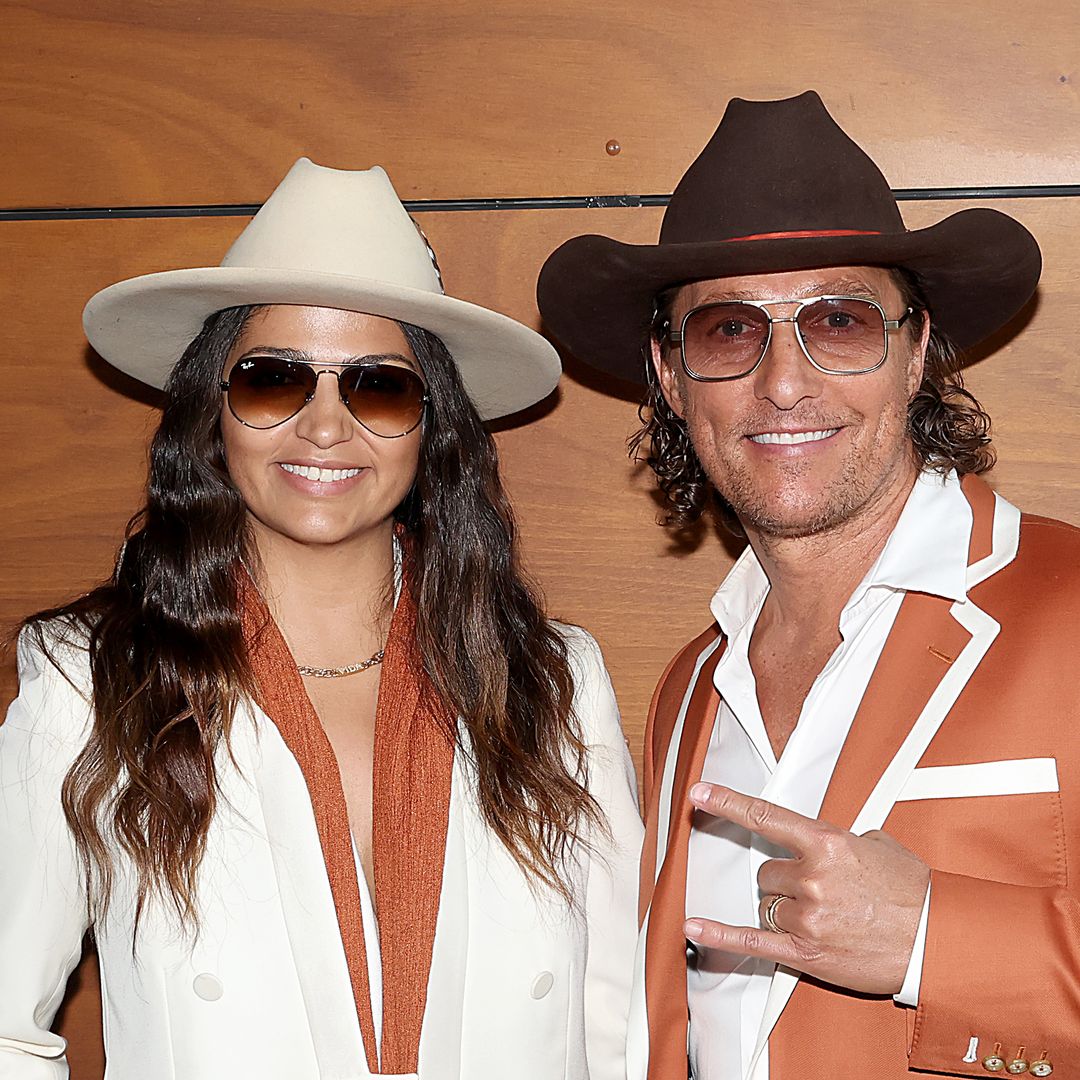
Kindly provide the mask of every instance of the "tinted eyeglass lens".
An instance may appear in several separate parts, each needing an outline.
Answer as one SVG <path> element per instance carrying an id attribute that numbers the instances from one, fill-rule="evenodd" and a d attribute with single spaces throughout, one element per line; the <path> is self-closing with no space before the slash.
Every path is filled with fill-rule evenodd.
<path id="1" fill-rule="evenodd" d="M 315 388 L 315 373 L 307 365 L 276 357 L 264 356 L 240 360 L 228 374 L 228 404 L 235 417 L 244 424 L 254 428 L 270 428 L 282 423 L 300 411 Z"/>
<path id="2" fill-rule="evenodd" d="M 769 318 L 764 311 L 751 305 L 734 302 L 728 302 L 705 306 L 690 313 L 683 326 L 683 346 L 685 363 L 692 373 L 709 378 L 724 378 L 737 377 L 750 371 L 760 358 L 769 334 Z"/>
<path id="3" fill-rule="evenodd" d="M 857 372 L 872 368 L 884 357 L 886 349 L 886 332 L 882 310 L 875 303 L 855 298 L 831 298 L 817 301 L 802 309 L 797 318 L 797 325 L 806 349 L 816 362 L 826 369 L 838 372 Z"/>
<path id="4" fill-rule="evenodd" d="M 351 413 L 362 425 L 375 434 L 384 437 L 397 437 L 412 431 L 419 423 L 423 413 L 425 389 L 423 381 L 416 373 L 405 367 L 388 364 L 360 365 L 342 370 L 339 380 L 342 395 Z"/>

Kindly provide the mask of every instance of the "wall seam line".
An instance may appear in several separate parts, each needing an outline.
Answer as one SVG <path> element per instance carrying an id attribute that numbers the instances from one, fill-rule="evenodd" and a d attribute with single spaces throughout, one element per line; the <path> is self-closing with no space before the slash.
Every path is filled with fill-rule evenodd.
<path id="1" fill-rule="evenodd" d="M 611 195 L 403 200 L 410 213 L 662 207 L 668 205 L 670 194 L 632 195 Z M 253 216 L 260 207 L 259 203 L 231 204 L 179 204 L 175 205 L 0 208 L 0 221 L 97 220 L 109 219 L 238 216 Z M 1062 185 L 1024 185 L 893 189 L 893 196 L 900 202 L 966 200 L 977 201 L 1017 199 L 1080 198 L 1080 184 Z"/>

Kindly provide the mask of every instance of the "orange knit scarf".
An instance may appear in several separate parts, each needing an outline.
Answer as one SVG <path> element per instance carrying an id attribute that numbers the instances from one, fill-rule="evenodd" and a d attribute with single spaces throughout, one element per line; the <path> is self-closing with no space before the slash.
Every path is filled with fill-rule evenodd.
<path id="1" fill-rule="evenodd" d="M 438 698 L 422 667 L 415 640 L 416 608 L 406 581 L 401 589 L 385 648 L 376 715 L 373 767 L 373 859 L 382 962 L 383 1004 L 381 1067 L 376 1047 L 360 897 L 346 804 L 337 761 L 305 689 L 294 660 L 265 603 L 245 573 L 240 583 L 242 621 L 260 706 L 273 721 L 303 772 L 311 800 L 349 971 L 369 1072 L 395 1074 L 416 1072 L 443 872 L 454 750 L 454 720 Z"/>

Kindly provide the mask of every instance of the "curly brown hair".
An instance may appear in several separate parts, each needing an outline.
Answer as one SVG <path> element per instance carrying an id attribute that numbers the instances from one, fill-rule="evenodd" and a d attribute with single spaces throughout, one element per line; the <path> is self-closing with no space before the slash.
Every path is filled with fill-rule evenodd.
<path id="1" fill-rule="evenodd" d="M 996 462 L 990 436 L 991 419 L 974 395 L 963 386 L 960 351 L 948 337 L 931 324 L 928 341 L 923 380 L 908 404 L 907 426 L 913 449 L 923 468 L 943 473 L 955 469 L 959 475 L 984 473 Z M 714 489 L 695 452 L 685 424 L 664 398 L 651 358 L 645 354 L 646 396 L 638 410 L 642 424 L 629 441 L 631 456 L 652 468 L 666 508 L 661 524 L 683 528 L 695 523 L 712 502 L 724 525 L 740 536 L 743 532 L 731 508 Z M 904 304 L 913 310 L 912 334 L 919 334 L 931 313 L 917 275 L 903 268 L 889 268 Z M 662 327 L 670 322 L 676 287 L 658 296 L 652 334 L 659 341 Z"/>

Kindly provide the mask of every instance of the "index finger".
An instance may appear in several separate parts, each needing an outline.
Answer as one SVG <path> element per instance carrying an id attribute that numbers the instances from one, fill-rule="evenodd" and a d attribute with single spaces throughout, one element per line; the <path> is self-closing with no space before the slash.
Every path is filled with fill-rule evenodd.
<path id="1" fill-rule="evenodd" d="M 700 782 L 691 787 L 690 800 L 695 806 L 709 814 L 732 822 L 801 857 L 819 849 L 824 838 L 836 831 L 834 827 L 761 799 L 745 795 L 723 786 Z"/>

